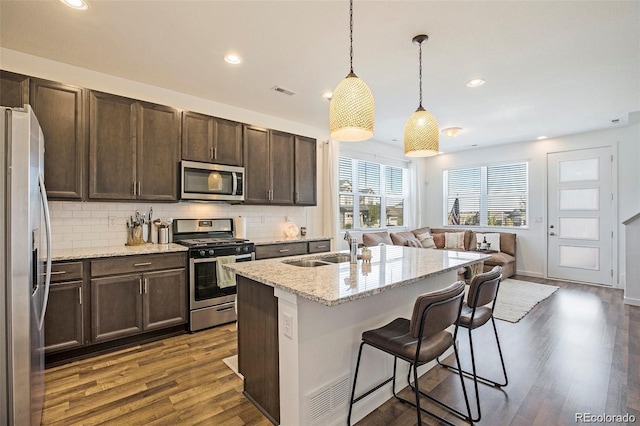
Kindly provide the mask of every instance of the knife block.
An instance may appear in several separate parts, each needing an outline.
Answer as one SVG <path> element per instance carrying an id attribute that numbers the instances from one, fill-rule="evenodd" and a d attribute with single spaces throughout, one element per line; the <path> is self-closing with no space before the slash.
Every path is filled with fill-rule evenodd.
<path id="1" fill-rule="evenodd" d="M 142 226 L 133 226 L 127 234 L 127 241 L 126 245 L 131 246 L 135 246 L 144 244 L 145 242 L 143 238 L 143 233 Z"/>

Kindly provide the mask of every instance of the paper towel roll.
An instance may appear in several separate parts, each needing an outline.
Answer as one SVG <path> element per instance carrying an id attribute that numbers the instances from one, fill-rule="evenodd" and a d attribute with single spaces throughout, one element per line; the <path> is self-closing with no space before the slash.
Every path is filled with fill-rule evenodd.
<path id="1" fill-rule="evenodd" d="M 246 238 L 246 219 L 245 217 L 237 216 L 239 217 L 234 217 L 234 221 L 235 235 L 236 238 Z"/>

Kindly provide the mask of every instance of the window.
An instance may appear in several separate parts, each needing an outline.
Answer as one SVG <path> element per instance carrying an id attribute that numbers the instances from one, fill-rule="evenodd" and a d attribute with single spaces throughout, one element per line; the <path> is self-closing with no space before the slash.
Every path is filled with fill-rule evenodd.
<path id="1" fill-rule="evenodd" d="M 448 170 L 443 172 L 445 210 L 444 215 L 444 224 L 449 225 L 512 227 L 528 227 L 528 163 L 520 163 L 477 167 L 472 168 Z"/>
<path id="2" fill-rule="evenodd" d="M 405 169 L 376 163 L 358 160 L 346 157 L 339 157 L 339 217 L 341 229 L 394 227 L 404 225 L 404 209 L 406 196 L 403 190 L 405 186 L 406 176 Z"/>

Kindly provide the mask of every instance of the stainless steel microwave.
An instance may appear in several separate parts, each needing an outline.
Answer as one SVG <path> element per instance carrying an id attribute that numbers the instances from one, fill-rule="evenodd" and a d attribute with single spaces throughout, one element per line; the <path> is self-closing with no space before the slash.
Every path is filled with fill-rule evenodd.
<path id="1" fill-rule="evenodd" d="M 181 161 L 181 200 L 188 200 L 234 201 L 244 201 L 244 168 L 240 167 L 205 163 L 189 161 Z"/>

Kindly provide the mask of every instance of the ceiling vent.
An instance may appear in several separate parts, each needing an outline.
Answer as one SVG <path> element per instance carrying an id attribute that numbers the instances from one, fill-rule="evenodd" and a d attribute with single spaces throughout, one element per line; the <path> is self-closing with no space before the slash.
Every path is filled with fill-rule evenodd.
<path id="1" fill-rule="evenodd" d="M 295 95 L 295 92 L 292 91 L 279 86 L 275 86 L 271 89 L 277 92 L 285 94 L 289 96 L 291 96 Z"/>

